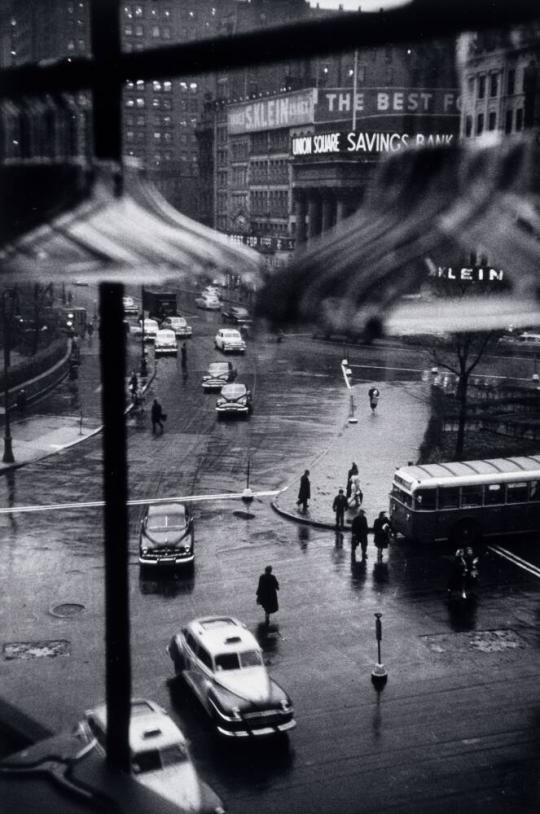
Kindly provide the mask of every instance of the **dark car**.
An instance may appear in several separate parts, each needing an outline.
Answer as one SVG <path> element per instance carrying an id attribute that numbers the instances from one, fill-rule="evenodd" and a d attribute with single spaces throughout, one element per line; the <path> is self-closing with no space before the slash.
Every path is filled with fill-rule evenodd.
<path id="1" fill-rule="evenodd" d="M 240 383 L 224 384 L 216 403 L 216 411 L 218 418 L 229 416 L 233 416 L 248 417 L 252 411 L 252 395 L 245 385 Z"/>
<path id="2" fill-rule="evenodd" d="M 194 528 L 193 519 L 189 507 L 181 503 L 166 503 L 148 506 L 141 522 L 139 542 L 139 562 L 142 567 L 170 567 L 193 566 L 194 560 Z"/>
<path id="3" fill-rule="evenodd" d="M 232 306 L 222 310 L 222 318 L 224 322 L 230 322 L 239 325 L 251 325 L 252 320 L 247 309 L 239 306 Z"/>
<path id="4" fill-rule="evenodd" d="M 215 391 L 220 390 L 225 384 L 233 382 L 236 378 L 238 372 L 231 362 L 223 362 L 214 362 L 210 364 L 206 373 L 202 379 L 202 388 L 206 391 Z"/>

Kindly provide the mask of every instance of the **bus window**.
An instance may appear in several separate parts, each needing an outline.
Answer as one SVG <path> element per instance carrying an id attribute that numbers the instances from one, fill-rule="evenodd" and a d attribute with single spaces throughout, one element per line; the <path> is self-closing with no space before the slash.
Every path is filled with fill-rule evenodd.
<path id="1" fill-rule="evenodd" d="M 525 481 L 520 483 L 506 483 L 506 493 L 507 503 L 520 503 L 527 502 L 528 498 L 528 485 Z"/>
<path id="2" fill-rule="evenodd" d="M 443 509 L 454 508 L 459 508 L 459 487 L 441 487 L 439 490 L 439 508 Z"/>
<path id="3" fill-rule="evenodd" d="M 540 481 L 531 481 L 529 484 L 530 491 L 529 494 L 529 501 L 540 501 Z"/>
<path id="4" fill-rule="evenodd" d="M 461 507 L 467 507 L 480 506 L 482 505 L 483 491 L 483 485 L 470 485 L 462 487 L 462 494 Z"/>
<path id="5" fill-rule="evenodd" d="M 488 484 L 485 488 L 485 505 L 493 505 L 500 504 L 504 503 L 504 495 L 503 486 L 500 484 Z"/>
<path id="6" fill-rule="evenodd" d="M 412 506 L 412 497 L 407 493 L 398 487 L 394 484 L 392 488 L 392 496 L 405 505 L 405 506 L 410 507 Z"/>
<path id="7" fill-rule="evenodd" d="M 436 510 L 436 489 L 422 489 L 415 492 L 415 508 L 419 510 Z"/>

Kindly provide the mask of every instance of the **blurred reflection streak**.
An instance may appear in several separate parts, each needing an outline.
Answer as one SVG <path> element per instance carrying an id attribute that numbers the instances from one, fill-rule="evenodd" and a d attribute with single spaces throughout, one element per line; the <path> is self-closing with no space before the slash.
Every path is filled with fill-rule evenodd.
<path id="1" fill-rule="evenodd" d="M 279 629 L 279 625 L 275 623 L 266 624 L 262 622 L 257 625 L 255 633 L 258 642 L 265 654 L 273 654 L 278 652 L 279 648 L 279 643 L 281 636 Z M 271 660 L 267 661 L 265 660 L 267 666 L 271 665 Z"/>
<path id="2" fill-rule="evenodd" d="M 381 737 L 382 721 L 381 700 L 381 696 L 383 689 L 382 687 L 376 687 L 376 700 L 372 720 L 372 728 L 375 739 L 379 739 Z"/>
<path id="3" fill-rule="evenodd" d="M 339 531 L 335 531 L 335 543 L 334 547 L 331 552 L 332 560 L 336 566 L 340 566 L 343 562 L 346 556 L 346 554 L 343 543 L 344 543 L 344 534 Z"/>
<path id="4" fill-rule="evenodd" d="M 387 562 L 375 562 L 373 569 L 373 581 L 381 591 L 385 587 L 389 580 L 389 570 Z"/>
<path id="5" fill-rule="evenodd" d="M 310 532 L 309 527 L 300 525 L 297 532 L 298 540 L 301 550 L 305 552 L 307 551 L 308 543 L 310 539 Z"/>
<path id="6" fill-rule="evenodd" d="M 5 470 L 5 474 L 7 490 L 7 506 L 12 507 L 16 504 L 16 479 L 15 468 Z M 9 514 L 7 515 L 12 532 L 16 534 L 18 527 L 15 514 Z"/>
<path id="7" fill-rule="evenodd" d="M 358 589 L 364 586 L 367 575 L 367 563 L 365 559 L 358 561 L 351 555 L 351 580 L 353 587 Z"/>
<path id="8" fill-rule="evenodd" d="M 450 627 L 455 632 L 463 632 L 472 630 L 476 628 L 477 614 L 477 601 L 475 597 L 470 597 L 466 599 L 459 598 L 457 599 L 447 599 L 448 607 Z"/>
<path id="9" fill-rule="evenodd" d="M 159 595 L 168 598 L 174 598 L 180 595 L 193 593 L 194 579 L 190 577 L 178 575 L 174 577 L 154 579 L 149 579 L 141 576 L 139 580 L 139 588 L 142 595 Z"/>

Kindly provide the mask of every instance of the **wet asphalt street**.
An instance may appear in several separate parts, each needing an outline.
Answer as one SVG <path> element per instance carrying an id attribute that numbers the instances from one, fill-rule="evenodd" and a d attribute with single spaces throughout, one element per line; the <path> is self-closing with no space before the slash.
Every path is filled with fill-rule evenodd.
<path id="1" fill-rule="evenodd" d="M 349 542 L 329 532 L 297 526 L 274 514 L 267 501 L 255 501 L 248 514 L 241 503 L 223 501 L 196 508 L 196 569 L 192 578 L 140 579 L 137 557 L 137 534 L 141 508 L 130 510 L 131 635 L 133 658 L 133 694 L 152 698 L 168 708 L 189 737 L 198 769 L 235 812 L 286 812 L 322 814 L 366 812 L 532 812 L 538 811 L 540 692 L 538 580 L 491 555 L 482 562 L 479 602 L 462 611 L 447 606 L 448 552 L 395 544 L 385 562 L 377 563 L 372 551 L 364 564 L 351 564 Z M 408 387 L 426 362 L 416 349 L 347 349 L 302 337 L 289 337 L 280 345 L 263 336 L 250 342 L 245 358 L 235 357 L 239 378 L 253 389 L 255 412 L 248 422 L 216 422 L 214 395 L 203 394 L 199 381 L 208 362 L 222 358 L 212 347 L 220 316 L 191 309 L 194 338 L 188 342 L 188 372 L 183 377 L 179 360 L 160 359 L 150 397 L 157 394 L 168 416 L 164 435 L 154 438 L 147 423 L 139 427 L 129 419 L 130 496 L 134 498 L 241 490 L 245 484 L 248 459 L 252 488 L 279 488 L 292 481 L 333 439 L 346 399 L 339 364 L 345 349 L 355 361 L 398 387 Z M 4 557 L 0 560 L 2 642 L 65 642 L 64 653 L 53 658 L 0 660 L 1 695 L 55 730 L 73 725 L 83 709 L 104 698 L 102 529 L 99 511 L 87 510 L 1 518 Z M 202 711 L 174 673 L 164 648 L 173 632 L 194 616 L 217 613 L 238 615 L 260 639 L 271 673 L 294 699 L 298 724 L 288 743 L 243 745 L 217 742 Z M 101 499 L 101 436 L 1 478 L 1 505 Z M 281 584 L 280 611 L 267 631 L 254 598 L 258 575 L 270 561 Z M 383 612 L 383 656 L 390 678 L 382 694 L 375 691 L 369 677 L 376 658 L 373 612 Z M 85 349 L 86 364 L 95 364 L 96 345 Z M 71 609 L 67 617 L 57 611 L 61 604 Z"/>

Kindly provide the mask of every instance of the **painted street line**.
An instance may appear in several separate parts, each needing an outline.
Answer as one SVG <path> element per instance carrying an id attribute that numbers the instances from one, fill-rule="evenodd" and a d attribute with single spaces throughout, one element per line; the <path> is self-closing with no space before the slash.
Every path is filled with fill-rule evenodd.
<path id="1" fill-rule="evenodd" d="M 537 577 L 540 578 L 540 568 L 525 560 L 513 553 L 499 546 L 488 546 L 489 549 L 495 553 L 511 562 L 511 563 Z"/>

